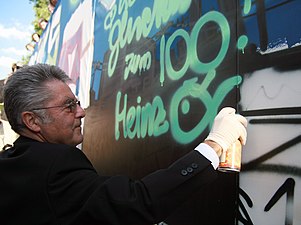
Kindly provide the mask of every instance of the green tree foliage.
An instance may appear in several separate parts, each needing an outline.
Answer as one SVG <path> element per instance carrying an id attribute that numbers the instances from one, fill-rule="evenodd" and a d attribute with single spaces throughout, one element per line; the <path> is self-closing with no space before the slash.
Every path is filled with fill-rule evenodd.
<path id="1" fill-rule="evenodd" d="M 48 9 L 49 1 L 50 0 L 28 0 L 34 4 L 33 9 L 35 13 L 35 18 L 33 22 L 32 23 L 34 26 L 34 30 L 41 35 L 43 31 L 39 26 L 39 20 L 42 18 L 49 20 L 50 16 L 50 13 Z"/>
<path id="2" fill-rule="evenodd" d="M 33 21 L 32 20 L 32 24 L 34 27 L 35 32 L 41 35 L 43 31 L 39 26 L 39 23 L 40 19 L 45 18 L 43 19 L 49 20 L 51 14 L 48 9 L 49 1 L 50 0 L 29 0 L 29 2 L 33 4 L 33 10 L 35 14 L 35 17 Z M 27 65 L 30 59 L 31 55 L 30 53 L 27 55 L 22 57 L 22 61 L 21 59 L 22 64 Z M 29 42 L 31 41 L 30 39 Z"/>
<path id="3" fill-rule="evenodd" d="M 22 58 L 21 62 L 23 65 L 27 65 L 29 62 L 31 55 L 31 53 L 27 54 L 26 56 L 22 56 Z"/>

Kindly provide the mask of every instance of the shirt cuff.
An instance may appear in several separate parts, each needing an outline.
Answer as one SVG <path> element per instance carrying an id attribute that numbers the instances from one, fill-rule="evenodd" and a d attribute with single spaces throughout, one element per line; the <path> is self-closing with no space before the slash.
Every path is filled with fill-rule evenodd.
<path id="1" fill-rule="evenodd" d="M 194 149 L 203 155 L 206 158 L 210 161 L 214 169 L 218 169 L 217 168 L 219 164 L 219 159 L 215 151 L 208 145 L 204 143 L 201 143 Z"/>

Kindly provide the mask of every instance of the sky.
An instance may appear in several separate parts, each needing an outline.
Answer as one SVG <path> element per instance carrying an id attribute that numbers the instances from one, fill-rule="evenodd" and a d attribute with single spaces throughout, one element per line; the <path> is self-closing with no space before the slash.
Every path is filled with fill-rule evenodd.
<path id="1" fill-rule="evenodd" d="M 25 45 L 31 42 L 31 36 L 34 32 L 34 28 L 32 24 L 33 19 L 34 21 L 35 13 L 33 9 L 33 4 L 28 0 L 10 0 L 2 2 L 0 9 L 0 80 L 5 79 L 11 70 L 12 63 L 17 62 L 22 60 L 22 56 L 25 56 L 31 53 L 26 50 Z"/>

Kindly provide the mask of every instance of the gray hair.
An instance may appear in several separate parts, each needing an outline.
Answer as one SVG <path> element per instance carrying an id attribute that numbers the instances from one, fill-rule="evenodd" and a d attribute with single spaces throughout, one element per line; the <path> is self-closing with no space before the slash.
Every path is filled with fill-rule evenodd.
<path id="1" fill-rule="evenodd" d="M 13 75 L 9 77 L 4 87 L 4 109 L 8 120 L 13 130 L 18 133 L 25 127 L 25 125 L 22 120 L 21 113 L 25 111 L 32 111 L 32 109 L 37 108 L 44 107 L 44 104 L 52 97 L 48 89 L 45 84 L 49 82 L 54 80 L 58 80 L 68 84 L 71 80 L 66 74 L 63 70 L 56 66 L 45 64 L 37 64 L 30 66 L 26 66 L 16 71 Z M 40 112 L 36 114 L 42 119 L 47 117 L 44 110 L 40 110 Z"/>

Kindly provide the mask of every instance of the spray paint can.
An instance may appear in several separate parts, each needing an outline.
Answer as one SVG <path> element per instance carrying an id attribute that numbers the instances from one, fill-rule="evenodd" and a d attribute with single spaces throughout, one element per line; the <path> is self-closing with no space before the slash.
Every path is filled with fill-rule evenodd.
<path id="1" fill-rule="evenodd" d="M 238 140 L 232 144 L 227 151 L 223 151 L 221 156 L 220 159 L 220 163 L 218 167 L 218 170 L 224 172 L 240 172 L 241 166 L 241 157 L 242 145 L 240 141 Z"/>

